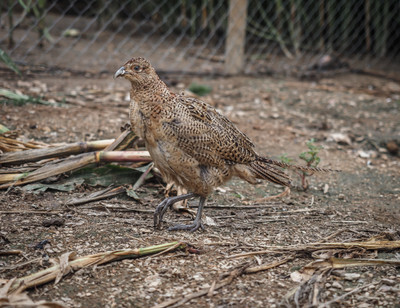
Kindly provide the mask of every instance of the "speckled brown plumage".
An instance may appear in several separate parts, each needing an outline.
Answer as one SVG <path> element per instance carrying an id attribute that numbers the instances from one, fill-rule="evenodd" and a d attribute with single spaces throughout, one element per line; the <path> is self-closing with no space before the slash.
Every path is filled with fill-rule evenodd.
<path id="1" fill-rule="evenodd" d="M 256 153 L 252 141 L 243 133 L 228 119 L 219 113 L 211 106 L 200 100 L 172 93 L 165 84 L 159 78 L 154 69 L 146 59 L 140 57 L 131 59 L 115 73 L 115 77 L 122 76 L 131 82 L 131 89 L 130 120 L 134 131 L 145 140 L 146 146 L 157 167 L 167 182 L 171 181 L 182 187 L 186 188 L 190 193 L 180 196 L 169 198 L 160 203 L 156 210 L 154 220 L 155 226 L 159 225 L 166 210 L 175 202 L 195 196 L 200 196 L 199 209 L 193 224 L 173 226 L 170 230 L 196 230 L 202 226 L 201 215 L 206 198 L 216 188 L 235 176 L 239 177 L 251 183 L 256 183 L 256 179 L 264 179 L 283 186 L 290 186 L 290 179 L 280 168 L 295 168 L 316 171 L 322 170 L 287 165 L 261 156 Z"/>

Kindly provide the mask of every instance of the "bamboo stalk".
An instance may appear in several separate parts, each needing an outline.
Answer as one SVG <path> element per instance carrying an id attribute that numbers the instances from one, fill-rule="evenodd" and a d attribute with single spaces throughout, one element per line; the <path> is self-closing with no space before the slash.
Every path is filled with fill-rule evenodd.
<path id="1" fill-rule="evenodd" d="M 81 142 L 49 148 L 28 150 L 15 152 L 9 152 L 4 154 L 0 154 L 0 164 L 11 164 L 31 162 L 50 158 L 59 157 L 100 150 L 108 151 L 121 150 L 125 149 L 134 141 L 139 138 L 130 130 L 126 130 L 115 139 L 103 140 L 96 141 Z"/>
<path id="2" fill-rule="evenodd" d="M 148 151 L 100 151 L 95 153 L 96 159 L 95 157 L 95 161 L 96 163 L 103 162 L 149 162 L 153 161 Z"/>
<path id="3" fill-rule="evenodd" d="M 14 152 L 10 152 L 0 155 L 0 164 L 18 164 L 56 157 L 72 155 L 85 152 L 90 152 L 103 149 L 114 141 L 113 139 L 109 140 L 104 140 L 85 142 L 81 142 L 60 146 L 49 148 L 36 149 Z"/>
<path id="4" fill-rule="evenodd" d="M 114 151 L 108 152 L 101 151 L 97 152 L 85 153 L 73 157 L 61 160 L 55 163 L 48 164 L 30 173 L 16 174 L 12 174 L 12 177 L 10 181 L 10 174 L 4 174 L 0 176 L 0 189 L 4 189 L 13 186 L 18 186 L 42 180 L 47 178 L 53 176 L 78 169 L 92 163 L 109 162 L 149 162 L 152 160 L 150 154 L 146 151 Z"/>
<path id="5" fill-rule="evenodd" d="M 129 129 L 128 129 L 124 131 L 113 141 L 113 143 L 107 146 L 104 150 L 105 151 L 119 151 L 124 150 L 134 141 L 139 139 L 139 137 L 135 135 L 135 133 Z"/>

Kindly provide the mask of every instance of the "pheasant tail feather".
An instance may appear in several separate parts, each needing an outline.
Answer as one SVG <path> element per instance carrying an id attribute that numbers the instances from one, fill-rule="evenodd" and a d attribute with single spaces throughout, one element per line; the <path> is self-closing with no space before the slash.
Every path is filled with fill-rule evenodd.
<path id="1" fill-rule="evenodd" d="M 272 164 L 269 163 L 262 160 L 254 160 L 250 165 L 252 171 L 256 174 L 257 178 L 264 179 L 279 185 L 284 186 L 290 187 L 291 183 L 290 177 L 282 171 L 277 168 Z"/>

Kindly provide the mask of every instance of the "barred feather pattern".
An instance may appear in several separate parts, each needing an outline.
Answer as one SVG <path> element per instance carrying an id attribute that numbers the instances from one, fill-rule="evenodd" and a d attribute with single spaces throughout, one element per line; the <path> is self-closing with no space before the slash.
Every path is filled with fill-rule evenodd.
<path id="1" fill-rule="evenodd" d="M 323 173 L 334 172 L 341 172 L 341 170 L 327 169 L 328 168 L 309 167 L 305 166 L 293 165 L 278 161 L 263 157 L 258 157 L 259 160 L 265 162 L 265 163 L 281 167 L 281 168 L 295 170 L 300 170 L 306 172 L 319 172 Z"/>
<path id="2" fill-rule="evenodd" d="M 292 169 L 310 172 L 331 172 L 327 169 L 295 166 L 263 157 L 256 153 L 254 143 L 226 117 L 218 112 L 215 108 L 199 99 L 173 93 L 158 76 L 155 70 L 145 58 L 133 58 L 117 71 L 117 77 L 121 75 L 131 83 L 131 90 L 130 121 L 135 132 L 145 140 L 146 146 L 155 164 L 167 182 L 172 182 L 194 194 L 204 197 L 209 196 L 215 187 L 222 185 L 233 177 L 239 177 L 253 184 L 260 178 L 282 186 L 291 186 L 290 177 L 281 169 Z"/>
<path id="3" fill-rule="evenodd" d="M 278 185 L 290 187 L 291 183 L 291 180 L 289 176 L 285 173 L 277 168 L 272 164 L 269 163 L 262 160 L 254 160 L 250 165 L 251 168 L 257 176 L 257 178 L 267 180 Z"/>

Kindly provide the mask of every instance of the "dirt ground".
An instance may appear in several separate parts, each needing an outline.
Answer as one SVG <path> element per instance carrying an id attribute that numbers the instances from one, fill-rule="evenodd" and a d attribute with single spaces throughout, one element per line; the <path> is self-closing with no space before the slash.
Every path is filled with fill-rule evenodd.
<path id="1" fill-rule="evenodd" d="M 176 241 L 188 243 L 201 253 L 175 251 L 157 256 L 125 260 L 78 271 L 66 276 L 57 284 L 50 283 L 28 290 L 31 299 L 57 301 L 69 307 L 149 307 L 192 294 L 219 284 L 222 274 L 244 267 L 270 263 L 293 256 L 292 260 L 272 269 L 235 276 L 230 283 L 205 295 L 188 301 L 182 306 L 215 307 L 272 307 L 320 304 L 335 300 L 332 306 L 357 307 L 400 307 L 400 267 L 392 265 L 355 267 L 334 270 L 316 275 L 308 283 L 302 284 L 294 279 L 301 268 L 322 255 L 400 260 L 400 250 L 379 251 L 359 249 L 292 252 L 273 252 L 242 258 L 228 258 L 235 254 L 264 250 L 273 246 L 301 245 L 323 241 L 338 242 L 363 241 L 371 238 L 396 240 L 400 239 L 400 158 L 396 146 L 400 146 L 400 85 L 393 81 L 365 76 L 347 74 L 313 81 L 304 81 L 266 77 L 198 78 L 175 79 L 169 75 L 168 81 L 175 91 L 183 91 L 193 82 L 212 86 L 212 92 L 204 98 L 226 115 L 255 142 L 258 152 L 275 159 L 285 154 L 301 164 L 298 154 L 306 150 L 305 142 L 311 138 L 325 149 L 320 151 L 321 167 L 343 170 L 339 173 L 318 174 L 310 177 L 310 188 L 306 191 L 292 189 L 290 197 L 257 203 L 260 198 L 280 193 L 282 188 L 263 182 L 253 186 L 237 179 L 218 189 L 210 197 L 204 213 L 216 223 L 199 232 L 168 232 L 167 228 L 177 222 L 189 221 L 189 217 L 173 211 L 168 212 L 161 231 L 152 227 L 154 207 L 164 198 L 164 183 L 154 178 L 138 189 L 140 203 L 124 195 L 75 207 L 66 207 L 65 202 L 73 197 L 81 197 L 100 189 L 83 185 L 70 192 L 48 191 L 36 194 L 19 187 L 0 191 L 0 250 L 20 249 L 24 254 L 13 256 L 0 256 L 0 276 L 2 280 L 27 275 L 50 266 L 52 261 L 66 252 L 75 252 L 80 256 L 111 250 L 142 247 Z M 0 87 L 65 102 L 62 106 L 0 104 L 0 123 L 19 132 L 21 140 L 34 140 L 49 143 L 74 142 L 114 138 L 119 135 L 121 126 L 128 122 L 128 84 L 122 80 L 114 80 L 108 75 L 99 76 L 30 74 L 21 81 L 2 70 Z M 64 219 L 62 226 L 45 226 L 45 221 L 56 217 Z M 43 240 L 49 241 L 42 248 L 34 247 Z M 189 202 L 191 206 L 197 205 L 197 199 Z M 299 186 L 299 178 L 294 174 L 295 183 Z"/>

